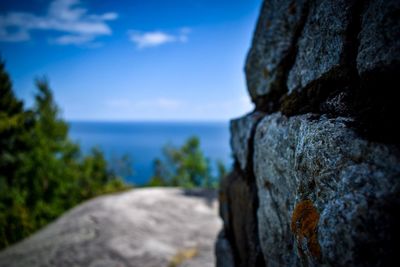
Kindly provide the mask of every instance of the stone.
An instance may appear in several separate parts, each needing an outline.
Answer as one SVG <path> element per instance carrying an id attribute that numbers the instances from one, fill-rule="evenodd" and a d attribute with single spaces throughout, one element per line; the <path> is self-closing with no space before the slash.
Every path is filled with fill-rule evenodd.
<path id="1" fill-rule="evenodd" d="M 123 193 L 99 197 L 82 204 L 69 211 L 52 223 L 30 237 L 0 252 L 0 266 L 19 267 L 55 266 L 59 267 L 80 266 L 102 266 L 113 267 L 122 266 L 126 267 L 141 266 L 174 266 L 175 260 L 181 258 L 181 266 L 201 267 L 206 266 L 215 266 L 214 247 L 214 242 L 221 227 L 221 222 L 217 215 L 217 206 L 215 190 L 188 190 L 173 188 L 146 188 L 144 189 L 134 189 Z M 179 255 L 189 255 L 184 257 Z"/>
<path id="2" fill-rule="evenodd" d="M 357 67 L 360 78 L 360 87 L 355 96 L 354 108 L 357 112 L 357 121 L 360 125 L 360 132 L 370 138 L 381 142 L 398 143 L 400 134 L 400 127 L 395 123 L 398 119 L 398 115 L 400 112 L 398 102 L 400 95 L 397 78 L 400 74 L 400 22 L 399 18 L 400 10 L 400 1 L 394 0 L 383 1 L 383 0 L 367 1 L 362 11 L 361 30 L 359 34 L 359 46 L 357 58 Z"/>
<path id="3" fill-rule="evenodd" d="M 372 142 L 361 138 L 350 127 L 352 119 L 340 117 L 330 119 L 324 116 L 310 114 L 288 117 L 276 113 L 263 118 L 257 127 L 254 142 L 254 169 L 258 190 L 259 206 L 257 214 L 259 237 L 265 261 L 267 266 L 388 266 L 395 257 L 395 245 L 398 235 L 396 230 L 399 220 L 397 213 L 400 207 L 400 154 L 397 146 Z"/>
<path id="4" fill-rule="evenodd" d="M 399 72 L 400 54 L 400 40 L 399 36 L 400 30 L 400 22 L 399 18 L 400 6 L 400 1 L 394 0 L 377 0 L 373 1 L 369 1 L 364 12 L 363 12 L 361 24 L 361 30 L 359 34 L 359 46 L 357 58 L 357 65 L 358 71 L 361 77 L 364 78 L 374 72 L 377 73 L 381 73 L 393 69 L 397 69 Z"/>
<path id="5" fill-rule="evenodd" d="M 232 176 L 236 175 L 236 172 L 232 172 L 227 175 L 221 178 L 219 185 L 218 195 L 219 207 L 219 214 L 222 219 L 223 223 L 223 227 L 226 231 L 230 232 L 230 225 L 229 194 L 229 188 L 231 180 L 233 179 Z"/>
<path id="6" fill-rule="evenodd" d="M 263 259 L 260 248 L 258 238 L 256 211 L 258 204 L 256 184 L 254 180 L 245 179 L 241 171 L 234 170 L 221 181 L 219 197 L 220 205 L 220 214 L 224 221 L 224 234 L 221 234 L 230 244 L 231 249 L 234 253 L 235 266 L 240 267 L 254 267 L 263 265 Z M 225 249 L 224 241 L 220 240 L 219 249 Z M 221 259 L 221 262 L 225 260 Z"/>
<path id="7" fill-rule="evenodd" d="M 397 88 L 397 78 L 400 74 L 400 19 L 400 2 L 396 0 L 374 0 L 368 1 L 350 0 L 282 1 L 264 0 L 245 67 L 248 90 L 256 107 L 254 112 L 231 122 L 231 144 L 235 161 L 233 173 L 221 181 L 220 213 L 223 218 L 226 241 L 230 244 L 236 266 L 248 266 L 251 253 L 260 248 L 264 261 L 258 260 L 256 266 L 400 266 L 398 251 L 400 216 L 400 157 L 398 117 L 400 92 Z M 258 111 L 261 117 L 254 118 Z"/>
<path id="8" fill-rule="evenodd" d="M 266 0 L 263 4 L 254 35 L 252 45 L 247 57 L 245 68 L 248 90 L 253 101 L 257 104 L 258 99 L 274 92 L 278 94 L 286 91 L 285 86 L 288 69 L 290 67 L 292 55 L 296 46 L 296 39 L 301 31 L 305 16 L 307 12 L 307 0 L 302 0 L 298 1 L 292 0 Z"/>
<path id="9" fill-rule="evenodd" d="M 222 231 L 218 235 L 215 247 L 216 261 L 216 267 L 235 267 L 233 252 L 229 241 L 227 240 L 226 235 L 224 230 L 220 230 Z"/>
<path id="10" fill-rule="evenodd" d="M 247 167 L 249 157 L 250 149 L 249 145 L 253 136 L 257 122 L 261 119 L 264 113 L 260 112 L 254 112 L 248 114 L 244 116 L 230 121 L 230 129 L 231 137 L 230 142 L 232 151 L 235 159 L 239 164 L 241 169 L 245 171 Z"/>
<path id="11" fill-rule="evenodd" d="M 341 80 L 347 78 L 350 74 L 350 70 L 352 62 L 350 58 L 354 48 L 356 40 L 356 33 L 351 32 L 355 19 L 357 19 L 354 14 L 357 8 L 355 0 L 317 0 L 311 5 L 309 14 L 302 33 L 298 41 L 298 48 L 296 58 L 293 66 L 288 75 L 287 84 L 288 92 L 290 93 L 296 90 L 300 91 L 308 87 L 313 83 L 319 80 Z M 327 89 L 326 87 L 321 89 Z"/>

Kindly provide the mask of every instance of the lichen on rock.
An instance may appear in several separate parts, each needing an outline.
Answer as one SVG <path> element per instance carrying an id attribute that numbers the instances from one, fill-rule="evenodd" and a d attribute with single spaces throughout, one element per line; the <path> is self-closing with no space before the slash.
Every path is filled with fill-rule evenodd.
<path id="1" fill-rule="evenodd" d="M 299 252 L 300 256 L 304 255 L 304 249 L 302 245 L 302 240 L 305 239 L 307 240 L 307 248 L 310 253 L 312 257 L 319 260 L 321 257 L 321 251 L 320 246 L 318 240 L 318 231 L 319 213 L 313 204 L 311 200 L 303 200 L 296 204 L 296 205 L 292 215 L 291 225 L 291 229 L 297 240 L 297 245 Z"/>

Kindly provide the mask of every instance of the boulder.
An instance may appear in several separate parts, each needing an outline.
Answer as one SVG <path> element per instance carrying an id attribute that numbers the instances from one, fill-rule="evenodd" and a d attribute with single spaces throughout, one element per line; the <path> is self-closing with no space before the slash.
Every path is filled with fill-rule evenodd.
<path id="1" fill-rule="evenodd" d="M 398 148 L 362 139 L 348 126 L 352 120 L 347 118 L 330 118 L 311 115 L 295 116 L 288 118 L 278 113 L 266 117 L 259 123 L 255 137 L 254 171 L 257 181 L 259 200 L 258 217 L 259 237 L 267 266 L 387 266 L 395 256 L 396 225 L 399 221 L 396 210 L 400 208 L 399 194 L 400 190 L 400 164 Z"/>

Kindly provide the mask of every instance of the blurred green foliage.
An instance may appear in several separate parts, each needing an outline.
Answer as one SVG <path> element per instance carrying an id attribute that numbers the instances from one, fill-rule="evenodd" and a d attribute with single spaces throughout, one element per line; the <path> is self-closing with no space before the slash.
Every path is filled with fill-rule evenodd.
<path id="1" fill-rule="evenodd" d="M 186 188 L 202 187 L 205 188 L 216 188 L 220 179 L 221 178 L 226 175 L 226 169 L 224 165 L 221 161 L 216 161 L 216 175 L 213 175 L 212 166 L 210 160 L 206 158 L 201 150 L 199 137 L 190 137 L 181 147 L 175 147 L 171 145 L 166 145 L 163 149 L 163 160 L 157 158 L 154 162 L 154 174 L 147 185 L 152 186 L 176 186 Z"/>
<path id="2" fill-rule="evenodd" d="M 71 141 L 68 136 L 68 126 L 60 117 L 60 111 L 54 101 L 53 96 L 46 79 L 37 79 L 36 84 L 38 90 L 36 94 L 34 107 L 30 109 L 25 109 L 22 102 L 15 97 L 10 79 L 5 70 L 4 64 L 0 59 L 0 249 L 5 247 L 27 236 L 52 221 L 68 209 L 85 200 L 106 193 L 116 192 L 129 188 L 109 167 L 101 151 L 94 149 L 87 155 L 82 155 L 79 146 Z"/>
<path id="3" fill-rule="evenodd" d="M 24 108 L 23 103 L 15 97 L 10 79 L 5 69 L 5 64 L 0 60 L 0 250 L 26 237 L 55 219 L 67 210 L 87 199 L 103 194 L 122 191 L 130 188 L 117 174 L 125 177 L 132 175 L 131 162 L 129 157 L 113 158 L 108 163 L 102 152 L 94 147 L 88 155 L 83 155 L 79 146 L 71 141 L 68 136 L 68 125 L 60 116 L 60 111 L 54 100 L 46 78 L 36 80 L 37 92 L 35 96 L 35 103 L 32 109 Z M 186 188 L 202 187 L 207 188 L 216 188 L 220 178 L 226 175 L 226 169 L 222 162 L 218 161 L 212 165 L 202 152 L 199 139 L 191 136 L 181 147 L 166 145 L 163 149 L 163 158 L 154 160 L 154 174 L 146 186 L 174 186 Z"/>

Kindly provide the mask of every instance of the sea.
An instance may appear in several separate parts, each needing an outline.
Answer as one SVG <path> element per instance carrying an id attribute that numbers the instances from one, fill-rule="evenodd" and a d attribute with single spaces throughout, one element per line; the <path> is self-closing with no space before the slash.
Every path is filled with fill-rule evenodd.
<path id="1" fill-rule="evenodd" d="M 215 162 L 218 160 L 222 161 L 228 169 L 232 163 L 231 151 L 229 144 L 229 122 L 108 122 L 70 121 L 70 137 L 81 146 L 83 153 L 87 153 L 94 147 L 99 148 L 104 154 L 111 166 L 121 157 L 126 156 L 130 159 L 133 172 L 132 174 L 120 174 L 126 182 L 132 184 L 140 186 L 145 184 L 153 174 L 153 163 L 156 158 L 162 158 L 162 150 L 167 144 L 177 147 L 182 146 L 188 138 L 195 136 L 200 139 L 200 146 L 204 154 L 210 161 L 212 165 L 212 170 L 215 171 Z"/>

